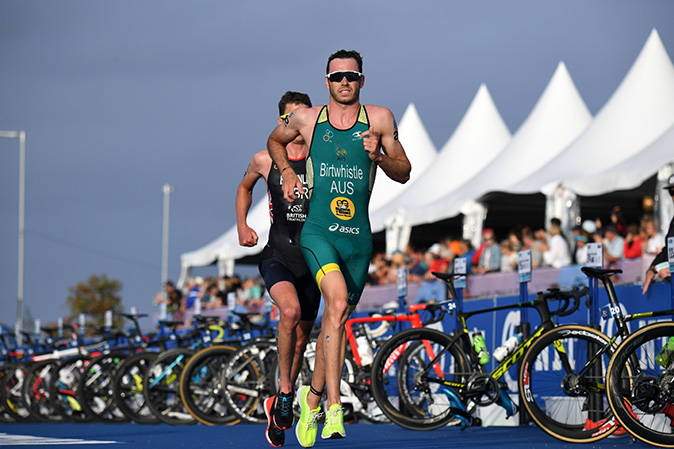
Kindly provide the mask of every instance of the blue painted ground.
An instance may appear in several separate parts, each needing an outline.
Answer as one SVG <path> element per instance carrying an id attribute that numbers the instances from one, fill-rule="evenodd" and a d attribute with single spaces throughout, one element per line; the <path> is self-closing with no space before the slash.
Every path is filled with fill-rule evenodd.
<path id="1" fill-rule="evenodd" d="M 60 448 L 73 447 L 141 449 L 155 448 L 168 449 L 174 448 L 213 449 L 233 448 L 267 449 L 271 448 L 264 438 L 265 425 L 241 425 L 213 427 L 201 425 L 182 427 L 165 425 L 111 424 L 92 423 L 88 424 L 0 424 L 0 447 L 51 447 L 56 445 Z M 569 447 L 606 449 L 611 448 L 637 449 L 651 447 L 638 441 L 634 443 L 627 437 L 605 439 L 597 443 L 581 445 L 574 445 L 556 440 L 534 427 L 474 427 L 463 431 L 456 427 L 448 427 L 428 432 L 409 431 L 392 424 L 375 425 L 358 423 L 346 425 L 347 436 L 346 440 L 321 440 L 320 436 L 314 447 L 320 449 L 340 448 L 395 449 L 454 448 L 489 449 L 501 446 L 509 449 L 530 448 L 560 449 Z M 287 431 L 285 448 L 301 448 L 295 438 L 293 431 Z M 44 437 L 50 440 L 26 439 L 18 436 Z M 98 444 L 94 442 L 109 442 L 106 444 Z"/>

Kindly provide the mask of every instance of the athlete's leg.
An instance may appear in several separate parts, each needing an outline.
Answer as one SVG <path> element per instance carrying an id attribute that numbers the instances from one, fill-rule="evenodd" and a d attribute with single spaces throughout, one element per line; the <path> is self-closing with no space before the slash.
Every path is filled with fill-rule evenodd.
<path id="1" fill-rule="evenodd" d="M 309 341 L 309 337 L 314 325 L 314 320 L 307 321 L 301 320 L 296 328 L 296 342 L 294 354 L 294 358 L 292 362 L 291 375 L 291 379 L 293 386 L 301 370 L 304 359 L 304 352 Z"/>
<path id="2" fill-rule="evenodd" d="M 321 393 L 324 391 L 325 383 L 325 369 L 323 343 L 321 336 L 322 334 L 317 339 L 314 368 L 310 385 L 314 390 Z M 314 394 L 311 390 L 307 397 L 307 403 L 311 409 L 316 409 L 319 405 L 321 397 Z"/>
<path id="3" fill-rule="evenodd" d="M 345 334 L 345 326 L 349 313 L 347 286 L 341 271 L 335 270 L 327 273 L 321 280 L 321 289 L 325 302 L 325 309 L 322 321 L 322 329 L 319 338 L 323 344 L 323 356 L 326 386 L 328 395 L 327 402 L 328 408 L 334 404 L 341 404 L 340 395 L 340 382 L 344 361 L 344 348 L 346 343 Z"/>
<path id="4" fill-rule="evenodd" d="M 321 324 L 321 332 L 317 340 L 315 364 L 311 382 L 312 391 L 307 396 L 307 404 L 311 411 L 319 407 L 320 395 L 316 395 L 315 392 L 323 392 L 326 385 L 326 329 L 329 330 L 334 307 L 323 289 L 325 285 L 332 291 L 330 286 L 323 282 L 325 278 L 334 273 L 334 276 L 341 277 L 338 264 L 339 258 L 332 240 L 328 239 L 319 232 L 313 233 L 308 231 L 309 227 L 306 222 L 302 232 L 302 252 L 309 268 L 309 272 L 314 275 L 313 279 L 317 285 L 321 287 L 322 296 L 325 303 L 325 309 Z M 332 335 L 332 340 L 339 340 L 336 335 Z M 339 393 L 339 383 L 337 383 L 337 393 Z M 346 298 L 346 286 L 343 290 Z M 339 362 L 333 361 L 333 365 Z M 332 292 L 329 297 L 332 298 Z"/>
<path id="5" fill-rule="evenodd" d="M 300 322 L 301 312 L 300 305 L 294 285 L 286 280 L 275 284 L 271 287 L 270 292 L 271 297 L 279 308 L 280 316 L 277 329 L 278 361 L 280 374 L 279 385 L 279 392 L 284 393 L 292 393 L 294 385 L 292 374 L 293 363 L 297 356 L 302 357 L 303 351 L 298 354 L 296 351 L 297 345 L 297 335 L 296 328 Z"/>

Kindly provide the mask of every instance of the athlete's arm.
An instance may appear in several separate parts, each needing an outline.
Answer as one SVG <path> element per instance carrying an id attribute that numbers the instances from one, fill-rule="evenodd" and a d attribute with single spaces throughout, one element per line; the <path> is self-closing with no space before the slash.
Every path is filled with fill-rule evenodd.
<path id="1" fill-rule="evenodd" d="M 263 150 L 255 154 L 245 172 L 242 180 L 237 189 L 236 199 L 235 203 L 237 220 L 237 231 L 240 245 L 252 247 L 256 245 L 258 241 L 258 235 L 247 223 L 247 215 L 252 204 L 252 197 L 253 189 L 258 180 L 266 174 L 269 170 L 271 162 L 267 151 Z"/>
<path id="2" fill-rule="evenodd" d="M 270 135 L 267 144 L 269 155 L 273 161 L 278 167 L 281 173 L 282 181 L 282 189 L 285 199 L 290 202 L 294 201 L 297 197 L 295 190 L 299 192 L 303 190 L 303 184 L 290 165 L 286 148 L 287 145 L 300 135 L 300 130 L 306 120 L 306 112 L 311 110 L 308 108 L 298 108 L 289 115 L 284 122 L 278 125 Z"/>
<path id="3" fill-rule="evenodd" d="M 372 110 L 372 125 L 370 129 L 361 135 L 363 139 L 365 150 L 369 152 L 370 159 L 374 161 L 386 174 L 390 178 L 398 182 L 405 183 L 410 179 L 411 164 L 398 138 L 398 133 L 397 124 L 392 112 L 389 109 L 381 107 L 374 107 Z M 379 150 L 380 146 L 383 152 Z"/>

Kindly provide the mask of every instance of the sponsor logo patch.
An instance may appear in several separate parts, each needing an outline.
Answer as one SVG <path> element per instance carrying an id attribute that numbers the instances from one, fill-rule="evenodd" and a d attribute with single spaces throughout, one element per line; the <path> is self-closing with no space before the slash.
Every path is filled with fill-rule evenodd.
<path id="1" fill-rule="evenodd" d="M 338 232 L 346 234 L 357 235 L 359 234 L 360 228 L 356 227 L 351 227 L 340 225 L 339 223 L 335 223 L 328 227 L 328 231 L 334 232 Z"/>
<path id="2" fill-rule="evenodd" d="M 331 201 L 331 210 L 334 215 L 338 218 L 342 220 L 349 220 L 353 218 L 355 211 L 354 205 L 352 201 L 345 197 L 337 197 Z"/>

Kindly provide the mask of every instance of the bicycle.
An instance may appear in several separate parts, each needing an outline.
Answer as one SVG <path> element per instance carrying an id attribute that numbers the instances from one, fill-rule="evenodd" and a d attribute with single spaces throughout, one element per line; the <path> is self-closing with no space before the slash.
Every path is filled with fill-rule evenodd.
<path id="1" fill-rule="evenodd" d="M 616 293 L 610 277 L 622 270 L 607 270 L 583 267 L 582 271 L 588 276 L 603 281 L 609 301 L 607 312 L 614 319 L 617 330 L 610 338 L 590 326 L 572 325 L 560 326 L 547 333 L 528 350 L 524 357 L 518 379 L 518 383 L 525 408 L 539 427 L 554 438 L 569 442 L 594 442 L 609 436 L 618 429 L 613 411 L 606 393 L 606 367 L 612 364 L 615 378 L 628 381 L 628 385 L 635 384 L 634 373 L 641 371 L 639 364 L 629 357 L 621 356 L 619 362 L 615 357 L 619 350 L 622 355 L 630 349 L 621 349 L 625 341 L 638 342 L 640 337 L 631 336 L 627 323 L 635 319 L 667 315 L 671 315 L 674 310 L 670 310 L 624 315 L 618 302 Z M 615 395 L 614 405 L 618 404 Z"/>
<path id="2" fill-rule="evenodd" d="M 659 322 L 644 327 L 631 334 L 617 349 L 607 369 L 607 396 L 610 407 L 619 423 L 636 438 L 651 445 L 662 447 L 674 447 L 674 359 L 671 355 L 671 346 L 670 339 L 674 339 L 674 322 Z M 625 365 L 631 367 L 631 373 L 624 369 Z"/>
<path id="3" fill-rule="evenodd" d="M 177 327 L 183 322 L 173 321 L 159 321 L 160 329 L 158 334 L 150 337 L 151 343 L 142 352 L 134 354 L 126 358 L 115 370 L 113 381 L 113 397 L 121 412 L 129 419 L 140 424 L 154 424 L 162 421 L 150 411 L 143 392 L 143 381 L 149 368 L 160 353 L 166 351 L 169 347 L 176 347 L 178 343 Z"/>
<path id="4" fill-rule="evenodd" d="M 348 344 L 345 360 L 345 366 L 340 387 L 341 400 L 343 404 L 349 404 L 357 417 L 375 423 L 382 423 L 389 422 L 388 418 L 379 408 L 372 392 L 371 381 L 372 366 L 375 354 L 386 340 L 386 335 L 392 323 L 399 325 L 407 322 L 411 328 L 421 328 L 441 321 L 445 314 L 442 304 L 436 303 L 421 303 L 408 306 L 409 313 L 400 313 L 376 314 L 371 316 L 355 318 L 350 318 L 345 324 L 346 337 Z M 426 321 L 422 321 L 420 313 L 423 309 L 432 315 Z M 376 323 L 380 323 L 376 329 L 369 326 Z"/>
<path id="5" fill-rule="evenodd" d="M 66 419 L 61 415 L 55 412 L 52 399 L 53 395 L 50 389 L 51 381 L 56 366 L 59 362 L 57 357 L 64 358 L 68 353 L 60 349 L 58 352 L 53 352 L 57 346 L 52 334 L 56 329 L 42 328 L 40 330 L 48 334 L 43 345 L 43 349 L 46 354 L 37 355 L 33 357 L 33 364 L 27 371 L 23 380 L 22 393 L 22 400 L 29 413 L 34 420 L 45 422 L 62 422 Z M 74 354 L 80 354 L 79 349 L 74 348 L 70 350 Z"/>
<path id="6" fill-rule="evenodd" d="M 269 361 L 266 357 L 270 353 L 269 348 L 258 346 L 269 339 L 264 337 L 253 338 L 254 335 L 269 335 L 271 331 L 267 322 L 256 324 L 251 319 L 260 315 L 232 312 L 240 318 L 231 325 L 230 331 L 233 335 L 231 339 L 220 344 L 204 348 L 191 356 L 185 365 L 180 377 L 180 395 L 184 407 L 195 420 L 207 425 L 234 424 L 242 420 L 249 422 L 257 422 L 252 415 L 263 387 L 258 378 L 265 368 L 261 363 Z M 229 361 L 236 357 L 237 362 L 250 359 L 254 354 L 259 359 L 254 363 L 247 363 L 234 369 Z M 274 348 L 272 357 L 276 352 Z"/>
<path id="7" fill-rule="evenodd" d="M 23 382 L 27 372 L 33 364 L 31 359 L 33 352 L 33 345 L 32 336 L 27 333 L 23 333 L 25 344 L 17 347 L 14 333 L 5 332 L 5 326 L 2 326 L 2 339 L 6 362 L 1 372 L 0 383 L 0 404 L 2 404 L 2 415 L 7 416 L 2 420 L 21 422 L 32 422 L 37 420 L 31 416 L 29 409 L 25 405 L 23 394 Z"/>
<path id="8" fill-rule="evenodd" d="M 349 319 L 346 323 L 346 336 L 349 343 L 340 387 L 343 405 L 350 405 L 349 412 L 354 412 L 356 416 L 374 422 L 382 422 L 385 418 L 377 409 L 369 389 L 370 361 L 365 360 L 361 351 L 372 350 L 377 347 L 376 339 L 382 337 L 387 331 L 391 323 L 408 323 L 415 328 L 437 321 L 443 317 L 436 318 L 436 311 L 441 310 L 440 306 L 433 304 L 417 304 L 410 306 L 410 313 L 378 315 Z M 274 338 L 258 338 L 237 350 L 225 363 L 223 397 L 224 401 L 231 412 L 245 422 L 252 423 L 263 423 L 268 422 L 261 405 L 265 399 L 275 395 L 279 376 L 277 360 L 277 346 Z M 320 331 L 317 325 L 312 332 L 305 351 L 304 363 L 296 381 L 296 387 L 307 384 L 311 379 L 315 357 L 316 340 Z M 188 364 L 204 364 L 220 351 L 215 348 L 208 348 L 193 357 Z M 425 309 L 432 313 L 432 319 L 423 323 L 419 311 Z M 188 371 L 186 367 L 181 384 L 183 390 L 187 388 L 186 380 Z M 298 418 L 300 413 L 299 404 L 295 400 L 294 413 Z M 369 325 L 379 323 L 378 327 L 372 329 Z"/>
<path id="9" fill-rule="evenodd" d="M 102 348 L 98 343 L 84 345 L 78 331 L 79 327 L 75 325 L 64 325 L 71 330 L 71 340 L 55 342 L 51 335 L 42 342 L 34 341 L 31 336 L 26 335 L 28 344 L 23 350 L 29 360 L 16 365 L 9 376 L 3 380 L 4 385 L 8 387 L 12 384 L 11 388 L 6 388 L 5 395 L 8 402 L 13 404 L 12 408 L 20 421 L 44 421 L 48 422 L 61 421 L 65 419 L 65 415 L 58 413 L 57 395 L 52 388 L 52 384 L 55 380 L 54 373 L 65 358 L 82 355 Z M 46 332 L 54 330 L 41 329 Z"/>
<path id="10" fill-rule="evenodd" d="M 442 302 L 457 319 L 457 329 L 451 334 L 428 328 L 408 329 L 393 336 L 379 350 L 375 357 L 372 369 L 372 388 L 376 402 L 387 417 L 397 425 L 412 430 L 432 430 L 450 424 L 459 424 L 465 427 L 475 423 L 472 413 L 476 407 L 497 404 L 504 408 L 508 418 L 518 411 L 506 391 L 507 386 L 499 382 L 502 376 L 523 357 L 524 351 L 546 332 L 555 327 L 552 316 L 568 316 L 578 308 L 580 298 L 587 291 L 577 289 L 567 292 L 552 290 L 546 293 L 538 293 L 532 301 L 487 308 L 466 312 L 462 308 L 452 281 L 454 275 L 434 272 L 435 276 L 447 283 L 449 300 Z M 542 323 L 522 341 L 490 372 L 482 365 L 472 343 L 466 321 L 474 315 L 524 307 L 536 309 Z M 561 299 L 560 307 L 554 312 L 549 309 L 548 300 Z M 575 302 L 569 307 L 571 298 Z"/>
<path id="11" fill-rule="evenodd" d="M 148 365 L 143 381 L 143 393 L 147 404 L 151 412 L 159 419 L 167 424 L 178 425 L 190 425 L 195 424 L 197 420 L 186 407 L 180 393 L 180 380 L 183 371 L 194 354 L 202 348 L 211 347 L 213 343 L 211 327 L 222 328 L 215 323 L 219 323 L 219 317 L 194 316 L 195 327 L 185 337 L 179 337 L 181 346 L 161 353 Z"/>
<path id="12" fill-rule="evenodd" d="M 91 359 L 81 380 L 77 392 L 79 401 L 85 413 L 102 422 L 113 423 L 125 422 L 130 418 L 124 413 L 115 397 L 114 391 L 116 387 L 115 376 L 118 369 L 126 359 L 138 352 L 144 351 L 152 344 L 161 344 L 157 341 L 151 341 L 141 333 L 138 319 L 148 316 L 144 314 L 114 313 L 132 322 L 133 328 L 131 332 L 119 331 L 110 334 L 104 327 L 98 329 L 105 333 L 110 349 L 98 356 Z M 117 396 L 122 399 L 127 399 L 127 396 Z"/>

